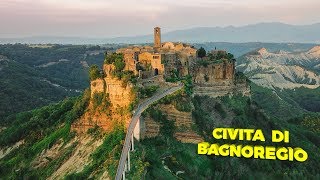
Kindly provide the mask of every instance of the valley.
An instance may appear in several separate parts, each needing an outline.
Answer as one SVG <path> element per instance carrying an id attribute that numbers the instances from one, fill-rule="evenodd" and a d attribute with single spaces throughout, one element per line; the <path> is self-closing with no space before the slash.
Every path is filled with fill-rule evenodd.
<path id="1" fill-rule="evenodd" d="M 0 84 L 6 89 L 2 104 L 9 104 L 18 99 L 12 111 L 3 110 L 4 122 L 0 134 L 0 173 L 2 177 L 10 179 L 24 178 L 57 179 L 112 179 L 116 177 L 119 163 L 125 165 L 127 157 L 122 158 L 121 152 L 122 147 L 130 152 L 131 170 L 124 173 L 128 179 L 154 179 L 160 176 L 166 179 L 242 178 L 246 177 L 255 178 L 262 176 L 288 178 L 313 178 L 319 176 L 317 169 L 320 157 L 317 152 L 319 141 L 319 92 L 319 55 L 317 46 L 298 52 L 286 52 L 280 49 L 276 52 L 270 52 L 263 47 L 238 57 L 233 67 L 232 59 L 222 59 L 231 56 L 226 51 L 220 50 L 207 51 L 206 57 L 188 57 L 185 53 L 194 53 L 188 45 L 164 43 L 165 46 L 152 53 L 149 46 L 130 46 L 126 49 L 119 49 L 124 55 L 116 54 L 113 48 L 101 50 L 97 47 L 63 46 L 50 46 L 45 49 L 29 49 L 20 45 L 11 45 L 2 51 L 0 71 L 2 80 Z M 279 161 L 274 161 L 212 156 L 200 156 L 195 153 L 197 142 L 223 143 L 228 140 L 212 141 L 212 127 L 232 127 L 261 129 L 269 140 L 272 129 L 287 129 L 294 138 L 290 142 L 290 147 L 302 147 L 309 155 L 308 163 L 304 165 L 295 162 L 291 164 Z M 11 98 L 18 88 L 27 92 L 23 102 L 21 97 Z M 130 134 L 126 135 L 128 127 L 134 135 L 134 151 L 130 151 Z M 158 61 L 162 66 L 156 63 L 157 58 L 153 59 L 159 51 L 163 53 L 164 61 Z M 130 121 L 132 116 L 141 113 L 137 122 L 139 131 L 134 128 L 135 121 Z M 173 86 L 179 87 L 177 91 L 171 94 L 166 89 Z M 23 59 L 23 52 L 27 50 L 32 52 L 29 58 Z M 131 56 L 132 50 L 141 53 L 139 60 L 135 56 Z M 34 55 L 51 52 L 52 58 L 45 59 L 44 55 Z M 41 97 L 44 102 L 35 103 L 35 97 Z M 78 52 L 72 57 L 65 54 Z M 236 140 L 235 144 L 240 144 L 242 140 Z M 18 53 L 12 54 L 16 47 Z M 272 145 L 267 140 L 265 145 Z M 173 53 L 180 57 L 176 59 Z M 27 96 L 33 91 L 33 96 Z M 19 104 L 26 105 L 19 108 Z"/>

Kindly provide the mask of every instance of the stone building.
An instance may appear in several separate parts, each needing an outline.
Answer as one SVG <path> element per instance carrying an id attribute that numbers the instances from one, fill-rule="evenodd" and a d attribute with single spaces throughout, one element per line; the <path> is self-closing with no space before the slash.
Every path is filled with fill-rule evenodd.
<path id="1" fill-rule="evenodd" d="M 161 29 L 158 27 L 154 27 L 154 46 L 133 46 L 119 49 L 115 52 L 124 54 L 124 60 L 126 64 L 125 70 L 133 71 L 136 75 L 140 74 L 141 78 L 148 78 L 157 75 L 169 76 L 174 70 L 179 72 L 179 74 L 183 76 L 188 74 L 188 67 L 191 61 L 195 59 L 197 50 L 189 45 L 181 43 L 165 42 L 161 44 Z"/>
<path id="2" fill-rule="evenodd" d="M 125 70 L 133 71 L 135 75 L 138 75 L 142 78 L 147 78 L 162 74 L 165 78 L 171 76 L 173 72 L 181 76 L 192 75 L 194 83 L 200 85 L 213 85 L 221 83 L 227 84 L 233 82 L 235 71 L 235 65 L 234 60 L 226 59 L 222 59 L 218 62 L 210 64 L 206 66 L 201 66 L 196 62 L 206 60 L 204 59 L 196 58 L 197 50 L 188 44 L 169 42 L 161 42 L 161 29 L 158 27 L 154 27 L 154 43 L 153 47 L 149 46 L 131 46 L 119 49 L 115 52 L 124 54 L 124 60 L 126 64 Z M 223 57 L 227 55 L 227 51 L 218 50 L 214 50 L 211 52 L 213 56 L 221 56 Z"/>

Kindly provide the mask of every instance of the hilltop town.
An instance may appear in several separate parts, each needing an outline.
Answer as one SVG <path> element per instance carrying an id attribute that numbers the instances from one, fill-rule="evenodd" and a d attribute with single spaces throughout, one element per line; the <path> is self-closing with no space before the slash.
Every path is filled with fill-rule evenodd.
<path id="1" fill-rule="evenodd" d="M 115 53 L 123 54 L 125 65 L 124 70 L 131 71 L 140 78 L 144 79 L 159 75 L 163 75 L 164 78 L 169 78 L 175 75 L 181 77 L 189 75 L 193 75 L 193 80 L 196 84 L 203 85 L 213 84 L 217 85 L 223 82 L 230 84 L 232 83 L 235 77 L 235 60 L 232 55 L 222 50 L 214 50 L 209 53 L 208 57 L 203 57 L 199 58 L 197 51 L 194 47 L 187 44 L 168 42 L 161 43 L 161 29 L 157 26 L 154 30 L 154 46 L 134 46 L 118 49 Z"/>
<path id="2" fill-rule="evenodd" d="M 81 132 L 86 132 L 88 128 L 98 125 L 107 131 L 112 129 L 115 122 L 124 122 L 127 128 L 130 121 L 133 110 L 137 108 L 138 102 L 142 103 L 155 93 L 163 93 L 172 87 L 177 86 L 183 82 L 189 90 L 185 90 L 189 96 L 193 96 L 197 95 L 214 97 L 237 94 L 250 96 L 250 89 L 244 76 L 236 73 L 233 55 L 222 50 L 213 50 L 207 53 L 202 47 L 198 50 L 192 46 L 184 43 L 161 42 L 161 29 L 155 26 L 154 31 L 154 46 L 139 46 L 137 45 L 119 49 L 112 53 L 106 54 L 102 72 L 100 72 L 96 66 L 90 73 L 91 85 L 91 99 L 88 111 L 84 114 L 80 120 L 73 124 L 73 128 Z M 137 134 L 138 139 L 143 136 L 156 135 L 159 130 L 159 125 L 157 125 L 152 121 L 143 121 Z M 162 107 L 169 110 L 168 114 L 176 114 L 173 116 L 179 116 L 182 122 L 176 124 L 178 125 L 187 123 L 191 128 L 192 122 L 191 112 L 185 113 L 170 107 Z M 189 139 L 186 135 L 181 139 Z M 155 125 L 157 130 L 152 130 Z M 193 131 L 192 136 L 197 136 Z M 101 104 L 105 108 L 101 109 Z"/>

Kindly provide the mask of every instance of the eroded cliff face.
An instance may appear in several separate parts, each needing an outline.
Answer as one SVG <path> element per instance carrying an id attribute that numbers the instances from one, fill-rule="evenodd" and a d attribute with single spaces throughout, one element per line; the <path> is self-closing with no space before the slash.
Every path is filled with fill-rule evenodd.
<path id="1" fill-rule="evenodd" d="M 160 108 L 167 116 L 169 120 L 173 120 L 176 128 L 175 130 L 174 137 L 178 140 L 184 143 L 198 143 L 203 141 L 203 138 L 197 134 L 193 128 L 195 124 L 192 119 L 192 112 L 185 112 L 179 111 L 172 105 L 161 105 Z"/>
<path id="2" fill-rule="evenodd" d="M 199 64 L 191 68 L 192 78 L 193 76 L 194 90 L 194 95 L 206 96 L 215 97 L 219 97 L 229 95 L 240 94 L 246 96 L 250 96 L 250 87 L 248 83 L 247 83 L 245 79 L 238 81 L 235 72 L 235 67 L 233 62 L 229 63 L 225 62 L 217 63 L 203 65 Z"/>
<path id="3" fill-rule="evenodd" d="M 93 95 L 97 93 L 103 93 L 105 90 L 105 83 L 104 79 L 97 79 L 95 80 L 90 82 L 90 88 L 91 94 L 91 98 L 93 98 Z"/>
<path id="4" fill-rule="evenodd" d="M 120 123 L 127 127 L 131 117 L 129 110 L 130 103 L 135 99 L 135 95 L 133 92 L 133 87 L 130 83 L 126 83 L 121 80 L 117 78 L 112 76 L 112 71 L 114 70 L 114 66 L 105 64 L 103 67 L 103 70 L 105 77 L 94 80 L 90 82 L 91 97 L 89 105 L 87 110 L 83 116 L 78 121 L 73 124 L 73 128 L 78 132 L 85 132 L 89 129 L 97 125 L 101 127 L 106 131 L 112 130 L 115 125 Z"/>
<path id="5" fill-rule="evenodd" d="M 174 132 L 173 137 L 180 141 L 184 143 L 198 143 L 203 141 L 203 138 L 199 135 L 197 133 L 193 128 L 195 124 L 192 119 L 192 113 L 190 112 L 185 112 L 179 111 L 171 104 L 160 104 L 158 107 L 166 116 L 169 121 L 173 121 L 174 125 Z M 143 124 L 142 122 L 142 131 L 141 129 L 142 138 L 150 138 L 155 137 L 160 135 L 160 133 L 161 123 L 153 119 L 148 115 L 142 119 Z"/>
<path id="6" fill-rule="evenodd" d="M 205 86 L 224 85 L 228 85 L 233 83 L 234 77 L 234 65 L 231 63 L 219 63 L 215 64 L 208 64 L 207 66 L 199 65 L 193 68 L 192 71 L 193 78 L 194 82 L 196 85 Z"/>
<path id="7" fill-rule="evenodd" d="M 194 95 L 205 96 L 214 97 L 212 98 L 219 97 L 230 95 L 230 96 L 239 94 L 245 96 L 251 96 L 251 92 L 250 87 L 246 82 L 242 82 L 242 83 L 229 84 L 225 85 L 224 84 L 220 85 L 210 86 L 195 86 L 194 89 Z"/>

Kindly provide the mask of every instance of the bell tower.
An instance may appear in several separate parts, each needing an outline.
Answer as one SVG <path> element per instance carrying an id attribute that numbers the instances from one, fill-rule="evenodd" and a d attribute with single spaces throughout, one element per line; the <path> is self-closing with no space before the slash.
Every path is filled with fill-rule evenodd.
<path id="1" fill-rule="evenodd" d="M 154 48 L 160 48 L 161 46 L 161 31 L 160 27 L 155 27 L 154 30 Z"/>

